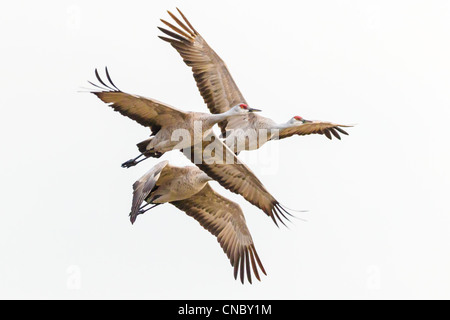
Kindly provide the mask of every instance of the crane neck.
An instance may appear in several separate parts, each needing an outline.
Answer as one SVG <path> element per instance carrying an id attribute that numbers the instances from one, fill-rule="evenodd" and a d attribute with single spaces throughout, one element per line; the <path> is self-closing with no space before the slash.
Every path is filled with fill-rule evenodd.
<path id="1" fill-rule="evenodd" d="M 209 116 L 209 120 L 210 122 L 215 124 L 225 120 L 229 117 L 227 114 L 227 112 L 223 113 L 217 114 L 212 114 Z"/>
<path id="2" fill-rule="evenodd" d="M 289 122 L 285 122 L 287 123 L 275 124 L 272 129 L 276 129 L 280 130 L 285 129 L 292 127 L 292 124 Z"/>
<path id="3" fill-rule="evenodd" d="M 217 114 L 210 114 L 208 118 L 208 121 L 211 126 L 212 126 L 218 123 L 226 120 L 234 116 L 238 116 L 239 114 L 234 113 L 233 114 L 232 109 L 230 109 L 225 112 Z"/>
<path id="4" fill-rule="evenodd" d="M 199 176 L 200 181 L 204 183 L 208 182 L 213 180 L 213 179 L 209 177 L 206 173 L 202 172 L 201 172 Z"/>

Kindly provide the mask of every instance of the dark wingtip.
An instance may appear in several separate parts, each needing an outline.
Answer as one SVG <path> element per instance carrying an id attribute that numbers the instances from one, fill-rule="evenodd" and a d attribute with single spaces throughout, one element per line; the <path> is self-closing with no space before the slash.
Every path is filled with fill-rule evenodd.
<path id="1" fill-rule="evenodd" d="M 113 82 L 109 74 L 108 69 L 105 65 L 105 71 L 107 78 L 110 83 L 117 91 L 121 91 Z"/>
<path id="2" fill-rule="evenodd" d="M 286 210 L 290 210 L 292 209 L 286 208 L 282 205 L 280 204 L 278 204 L 279 208 L 284 212 L 291 217 L 296 218 L 294 217 L 297 217 Z M 295 211 L 295 210 L 291 210 L 293 211 Z M 303 212 L 302 210 L 301 212 Z"/>
<path id="3" fill-rule="evenodd" d="M 349 135 L 345 130 L 340 127 L 335 127 L 336 130 L 343 134 L 348 135 Z"/>
<path id="4" fill-rule="evenodd" d="M 89 84 L 101 90 L 102 91 L 108 90 L 104 88 L 103 88 L 98 85 L 97 85 L 90 81 L 87 81 Z M 97 93 L 101 93 L 97 91 L 94 91 L 95 89 L 91 90 L 90 92 L 97 95 Z"/>
<path id="5" fill-rule="evenodd" d="M 270 216 L 274 223 L 275 223 L 276 227 L 280 228 L 279 227 L 279 226 L 276 219 L 274 214 L 272 213 Z"/>
<path id="6" fill-rule="evenodd" d="M 103 81 L 100 76 L 97 68 L 95 68 L 95 75 L 97 79 L 105 88 L 102 88 L 97 85 L 92 84 L 94 83 L 88 82 L 90 83 L 97 87 L 103 89 L 101 90 L 105 90 L 106 87 L 106 91 L 110 90 L 111 91 L 116 91 L 117 88 L 112 88 Z M 112 83 L 110 84 L 115 87 L 113 83 L 110 80 L 109 74 L 106 67 L 106 72 L 108 80 Z"/>
<path id="7" fill-rule="evenodd" d="M 188 27 L 192 29 L 193 33 L 198 35 L 198 33 L 188 20 L 178 7 L 176 8 L 179 13 L 188 26 Z"/>
<path id="8" fill-rule="evenodd" d="M 130 213 L 129 215 L 131 224 L 134 225 L 134 224 L 136 220 L 137 215 Z"/>
<path id="9" fill-rule="evenodd" d="M 278 219 L 284 226 L 288 228 L 288 227 L 284 221 L 285 220 L 289 221 L 289 220 L 281 211 L 278 207 L 275 207 L 274 210 L 275 214 Z M 284 220 L 282 219 L 283 217 L 284 219 Z M 280 216 L 281 214 L 281 218 Z"/>
<path id="10" fill-rule="evenodd" d="M 341 140 L 341 138 L 337 131 L 336 132 L 335 128 L 330 128 L 329 130 L 332 134 L 333 136 L 339 140 Z"/>
<path id="11" fill-rule="evenodd" d="M 289 227 L 285 222 L 285 221 L 290 222 L 292 223 L 288 216 L 292 217 L 296 217 L 293 215 L 284 208 L 281 204 L 277 202 L 273 207 L 272 211 L 270 215 L 270 216 L 278 228 L 279 228 L 279 226 L 277 220 L 282 223 L 285 227 L 289 229 Z"/>
<path id="12" fill-rule="evenodd" d="M 308 221 L 304 219 L 292 214 L 288 211 L 287 210 L 293 211 L 296 212 L 300 212 L 304 213 L 305 212 L 310 212 L 307 210 L 297 210 L 289 208 L 280 204 L 279 206 L 280 210 L 281 210 L 291 217 L 295 219 L 301 220 L 302 221 L 306 222 Z M 288 220 L 289 222 L 293 223 L 292 221 Z"/>
<path id="13" fill-rule="evenodd" d="M 175 39 L 185 43 L 189 42 L 189 40 L 176 33 L 166 29 L 158 26 L 157 28 L 162 32 L 167 35 Z"/>
<path id="14" fill-rule="evenodd" d="M 257 263 L 260 269 L 263 273 L 263 274 L 267 276 L 267 274 L 259 257 L 255 247 L 253 243 L 250 246 L 250 248 Z M 258 280 L 262 281 L 259 278 L 259 274 L 256 272 Z M 256 266 L 255 267 L 256 269 Z"/>

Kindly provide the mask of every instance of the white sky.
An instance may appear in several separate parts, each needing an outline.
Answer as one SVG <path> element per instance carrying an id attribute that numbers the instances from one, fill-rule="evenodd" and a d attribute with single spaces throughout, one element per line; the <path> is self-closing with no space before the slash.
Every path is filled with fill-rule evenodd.
<path id="1" fill-rule="evenodd" d="M 450 298 L 450 157 L 448 120 L 450 116 L 450 5 L 449 1 L 137 1 L 124 5 L 122 1 L 18 1 L 0 4 L 0 86 L 2 161 L 0 168 L 1 213 L 0 230 L 0 298 L 24 298 L 275 299 L 355 298 L 359 299 L 402 298 Z M 268 144 L 253 156 L 264 162 L 264 155 L 271 155 L 272 163 L 256 163 L 244 155 L 269 190 L 287 207 L 310 210 L 288 229 L 278 228 L 257 208 L 214 184 L 217 190 L 242 205 L 252 236 L 268 275 L 254 285 L 244 285 L 233 279 L 231 266 L 215 239 L 192 219 L 168 204 L 140 217 L 134 227 L 128 222 L 132 183 L 159 160 L 151 160 L 125 171 L 119 164 L 137 154 L 135 144 L 148 136 L 148 130 L 112 111 L 92 95 L 76 92 L 94 78 L 94 68 L 108 66 L 115 84 L 125 91 L 152 97 L 186 110 L 206 111 L 191 74 L 173 48 L 157 38 L 159 18 L 169 18 L 165 11 L 179 6 L 200 33 L 225 61 L 248 102 L 278 122 L 285 122 L 293 116 L 357 124 L 342 141 L 329 141 L 322 136 L 298 137 Z M 178 151 L 163 157 L 179 164 L 189 164 Z"/>

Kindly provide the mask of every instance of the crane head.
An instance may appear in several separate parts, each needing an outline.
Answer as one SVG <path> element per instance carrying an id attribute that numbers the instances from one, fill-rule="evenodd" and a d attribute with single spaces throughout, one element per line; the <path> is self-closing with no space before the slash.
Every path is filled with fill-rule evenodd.
<path id="1" fill-rule="evenodd" d="M 246 104 L 242 103 L 238 105 L 237 105 L 231 109 L 230 108 L 231 113 L 236 115 L 243 114 L 251 112 L 259 112 L 262 110 L 251 108 Z"/>
<path id="2" fill-rule="evenodd" d="M 293 124 L 302 124 L 306 122 L 308 121 L 303 118 L 299 116 L 295 116 L 289 121 Z"/>

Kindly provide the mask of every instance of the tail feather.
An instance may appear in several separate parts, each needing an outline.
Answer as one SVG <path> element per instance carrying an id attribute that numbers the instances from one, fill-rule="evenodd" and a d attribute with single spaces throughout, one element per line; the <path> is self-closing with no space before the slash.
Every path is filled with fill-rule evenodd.
<path id="1" fill-rule="evenodd" d="M 148 153 L 147 147 L 151 141 L 154 137 L 150 137 L 150 138 L 138 143 L 137 146 L 139 150 L 142 154 Z"/>
<path id="2" fill-rule="evenodd" d="M 156 158 L 160 158 L 163 154 L 163 153 L 153 150 L 151 150 L 147 149 L 147 147 L 150 143 L 154 137 L 150 137 L 150 138 L 138 143 L 137 146 L 141 154 L 143 154 L 146 158 L 151 157 Z"/>

